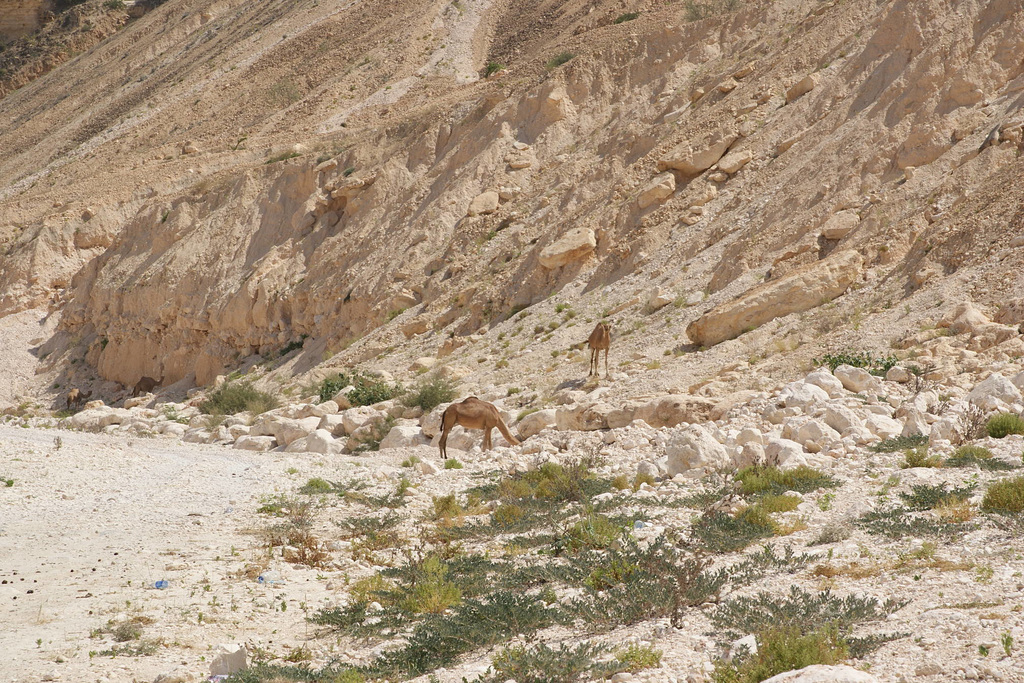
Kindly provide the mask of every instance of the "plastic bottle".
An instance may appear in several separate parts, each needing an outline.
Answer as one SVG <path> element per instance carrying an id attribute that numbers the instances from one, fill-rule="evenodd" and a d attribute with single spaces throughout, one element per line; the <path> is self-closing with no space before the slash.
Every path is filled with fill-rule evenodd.
<path id="1" fill-rule="evenodd" d="M 280 572 L 273 570 L 269 570 L 259 575 L 257 581 L 262 584 L 273 584 L 282 582 L 282 578 Z"/>
<path id="2" fill-rule="evenodd" d="M 165 580 L 166 579 L 162 579 L 155 582 L 154 587 L 157 589 L 164 589 L 169 587 L 169 581 Z"/>

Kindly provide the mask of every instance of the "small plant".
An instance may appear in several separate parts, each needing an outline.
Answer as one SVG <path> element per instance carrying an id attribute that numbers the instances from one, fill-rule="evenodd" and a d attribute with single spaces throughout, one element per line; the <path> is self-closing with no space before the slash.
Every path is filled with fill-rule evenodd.
<path id="1" fill-rule="evenodd" d="M 740 493 L 745 496 L 752 496 L 768 494 L 782 494 L 788 491 L 795 491 L 799 493 L 808 493 L 823 488 L 834 488 L 839 485 L 835 479 L 811 467 L 803 466 L 784 471 L 774 466 L 758 466 L 746 467 L 735 475 L 740 484 Z"/>
<path id="2" fill-rule="evenodd" d="M 495 657 L 492 664 L 497 676 L 490 680 L 501 681 L 513 679 L 518 683 L 573 683 L 591 680 L 615 673 L 616 667 L 610 662 L 600 663 L 596 660 L 608 650 L 607 646 L 584 642 L 574 647 L 562 644 L 556 650 L 541 642 L 530 647 L 518 646 L 506 649 Z"/>
<path id="3" fill-rule="evenodd" d="M 966 501 L 970 496 L 975 487 L 971 484 L 964 487 L 946 488 L 946 483 L 935 486 L 927 485 L 913 485 L 910 493 L 903 493 L 899 495 L 906 506 L 911 510 L 921 511 L 934 509 L 942 505 Z"/>
<path id="4" fill-rule="evenodd" d="M 401 466 L 408 468 L 414 467 L 415 465 L 421 461 L 419 457 L 413 455 L 402 461 Z"/>
<path id="5" fill-rule="evenodd" d="M 835 626 L 829 626 L 806 633 L 797 626 L 793 625 L 772 629 L 758 633 L 759 646 L 756 654 L 742 658 L 737 662 L 717 662 L 712 677 L 713 683 L 758 683 L 777 674 L 814 665 L 833 665 L 849 657 L 848 645 Z"/>
<path id="6" fill-rule="evenodd" d="M 125 9 L 126 5 L 124 0 L 105 0 L 103 5 L 106 9 L 113 10 L 120 10 Z"/>
<path id="7" fill-rule="evenodd" d="M 227 382 L 211 394 L 199 407 L 200 411 L 204 414 L 219 416 L 234 414 L 245 411 L 254 414 L 259 414 L 275 408 L 279 405 L 278 399 L 273 395 L 254 388 L 250 382 Z"/>
<path id="8" fill-rule="evenodd" d="M 958 426 L 957 433 L 954 439 L 954 445 L 962 445 L 975 439 L 981 438 L 986 432 L 986 422 L 984 409 L 974 403 L 970 403 L 963 412 L 958 415 Z"/>
<path id="9" fill-rule="evenodd" d="M 413 388 L 404 399 L 404 403 L 408 406 L 418 406 L 429 412 L 442 403 L 451 402 L 458 396 L 457 385 L 451 380 L 440 375 L 433 375 Z"/>
<path id="10" fill-rule="evenodd" d="M 992 453 L 989 449 L 979 446 L 960 446 L 945 461 L 946 467 L 976 467 L 983 470 L 990 471 L 1010 470 L 1017 468 L 1013 464 L 994 458 Z"/>
<path id="11" fill-rule="evenodd" d="M 927 446 L 922 446 L 912 449 L 907 449 L 904 454 L 905 458 L 901 466 L 902 469 L 919 467 L 932 468 L 941 468 L 943 465 L 943 459 L 937 455 L 928 455 L 928 450 Z"/>
<path id="12" fill-rule="evenodd" d="M 628 12 L 620 15 L 614 20 L 614 24 L 619 24 L 637 19 L 641 14 L 638 12 Z"/>
<path id="13" fill-rule="evenodd" d="M 568 52 L 561 52 L 546 62 L 545 67 L 549 70 L 554 69 L 568 62 L 576 56 L 572 53 Z"/>
<path id="14" fill-rule="evenodd" d="M 489 77 L 494 74 L 504 69 L 505 65 L 497 62 L 488 62 L 485 68 L 485 77 Z"/>
<path id="15" fill-rule="evenodd" d="M 636 673 L 645 669 L 660 667 L 663 652 L 649 646 L 629 645 L 627 648 L 616 653 L 617 668 L 621 671 Z"/>
<path id="16" fill-rule="evenodd" d="M 884 376 L 888 370 L 897 364 L 898 360 L 895 356 L 875 357 L 869 352 L 859 352 L 847 350 L 834 354 L 826 354 L 821 358 L 813 361 L 816 365 L 828 367 L 833 373 L 839 365 L 847 365 L 866 369 L 871 375 Z"/>
<path id="17" fill-rule="evenodd" d="M 279 154 L 268 159 L 263 163 L 267 164 L 267 165 L 287 160 L 301 156 L 298 152 L 291 151 Z"/>
<path id="18" fill-rule="evenodd" d="M 981 507 L 984 511 L 1008 513 L 1018 513 L 1024 511 L 1024 475 L 1011 479 L 1003 480 L 990 485 L 984 496 Z"/>
<path id="19" fill-rule="evenodd" d="M 1001 636 L 1001 644 L 1004 652 L 1007 657 L 1011 656 L 1013 644 L 1013 638 L 1010 632 L 1004 632 Z"/>
<path id="20" fill-rule="evenodd" d="M 356 369 L 352 374 L 342 373 L 337 373 L 326 378 L 320 383 L 318 390 L 321 403 L 332 399 L 338 392 L 349 386 L 354 386 L 353 390 L 348 393 L 347 397 L 353 406 L 368 406 L 394 398 L 402 394 L 405 390 L 399 384 L 389 385 L 386 380 L 368 375 Z"/>
<path id="21" fill-rule="evenodd" d="M 986 428 L 988 435 L 993 438 L 1003 438 L 1010 434 L 1024 434 L 1024 419 L 1016 415 L 1009 413 L 1001 413 L 991 417 L 988 421 Z"/>
<path id="22" fill-rule="evenodd" d="M 324 494 L 332 492 L 335 488 L 333 484 L 321 478 L 311 478 L 299 489 L 299 493 L 307 495 L 320 494 Z"/>
<path id="23" fill-rule="evenodd" d="M 914 434 L 916 435 L 894 437 L 889 439 L 883 440 L 869 447 L 869 450 L 876 453 L 893 452 L 917 448 L 928 445 L 928 437 L 922 434 Z"/>
<path id="24" fill-rule="evenodd" d="M 450 458 L 445 461 L 444 469 L 462 469 L 463 465 L 461 462 L 454 458 Z"/>

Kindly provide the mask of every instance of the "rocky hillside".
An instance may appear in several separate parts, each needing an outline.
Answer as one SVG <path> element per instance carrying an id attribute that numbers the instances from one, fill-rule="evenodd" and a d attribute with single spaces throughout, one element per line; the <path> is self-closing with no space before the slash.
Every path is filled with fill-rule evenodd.
<path id="1" fill-rule="evenodd" d="M 358 3 L 243 3 L 176 0 L 159 6 L 76 59 L 3 98 L 0 222 L 5 248 L 0 314 L 48 305 L 61 313 L 60 331 L 46 342 L 47 368 L 89 377 L 132 385 L 142 374 L 204 385 L 255 353 L 270 356 L 303 342 L 298 368 L 366 362 L 407 348 L 416 355 L 442 355 L 518 312 L 559 294 L 598 310 L 640 314 L 653 287 L 684 305 L 663 332 L 646 337 L 652 346 L 706 347 L 767 324 L 782 325 L 832 299 L 841 333 L 877 349 L 921 325 L 926 301 L 974 299 L 1007 324 L 1020 324 L 1021 185 L 1022 12 L 1018 4 L 975 5 L 828 3 L 665 4 L 473 2 L 390 2 L 385 10 Z M 906 319 L 881 338 L 850 322 L 907 307 Z M 737 354 L 711 352 L 700 369 L 718 368 Z M 819 336 L 796 324 L 790 347 Z M 540 344 L 538 357 L 563 347 Z"/>

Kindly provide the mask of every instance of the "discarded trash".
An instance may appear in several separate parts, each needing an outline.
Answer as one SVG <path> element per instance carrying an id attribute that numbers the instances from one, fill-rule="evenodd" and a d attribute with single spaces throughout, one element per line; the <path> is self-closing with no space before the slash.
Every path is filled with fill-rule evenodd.
<path id="1" fill-rule="evenodd" d="M 262 584 L 273 584 L 282 582 L 282 578 L 280 572 L 273 570 L 262 573 L 258 576 L 257 581 Z"/>
<path id="2" fill-rule="evenodd" d="M 645 526 L 644 522 L 640 520 L 635 520 L 634 523 L 634 529 L 643 529 Z"/>
<path id="3" fill-rule="evenodd" d="M 157 589 L 166 589 L 169 585 L 169 581 L 161 579 L 155 582 L 154 587 Z"/>

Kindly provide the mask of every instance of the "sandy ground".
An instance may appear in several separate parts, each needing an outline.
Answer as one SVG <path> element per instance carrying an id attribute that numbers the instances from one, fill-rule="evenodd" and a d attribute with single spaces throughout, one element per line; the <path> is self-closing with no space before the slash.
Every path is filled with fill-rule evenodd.
<path id="1" fill-rule="evenodd" d="M 148 681 L 182 663 L 194 671 L 209 671 L 209 643 L 242 641 L 296 621 L 304 629 L 302 609 L 280 612 L 280 602 L 289 603 L 288 589 L 264 586 L 252 580 L 226 579 L 245 564 L 253 538 L 242 534 L 241 512 L 253 510 L 260 495 L 272 491 L 270 480 L 287 458 L 163 440 L 133 440 L 113 436 L 0 427 L 0 471 L 15 485 L 0 488 L 0 633 L 4 654 L 0 661 L 0 680 Z M 130 658 L 96 654 L 124 644 L 89 636 L 110 623 L 140 617 L 145 639 L 164 641 L 154 656 Z M 279 625 L 274 619 L 255 622 L 244 618 L 252 605 L 278 603 Z M 160 579 L 170 582 L 167 590 L 153 588 Z"/>

